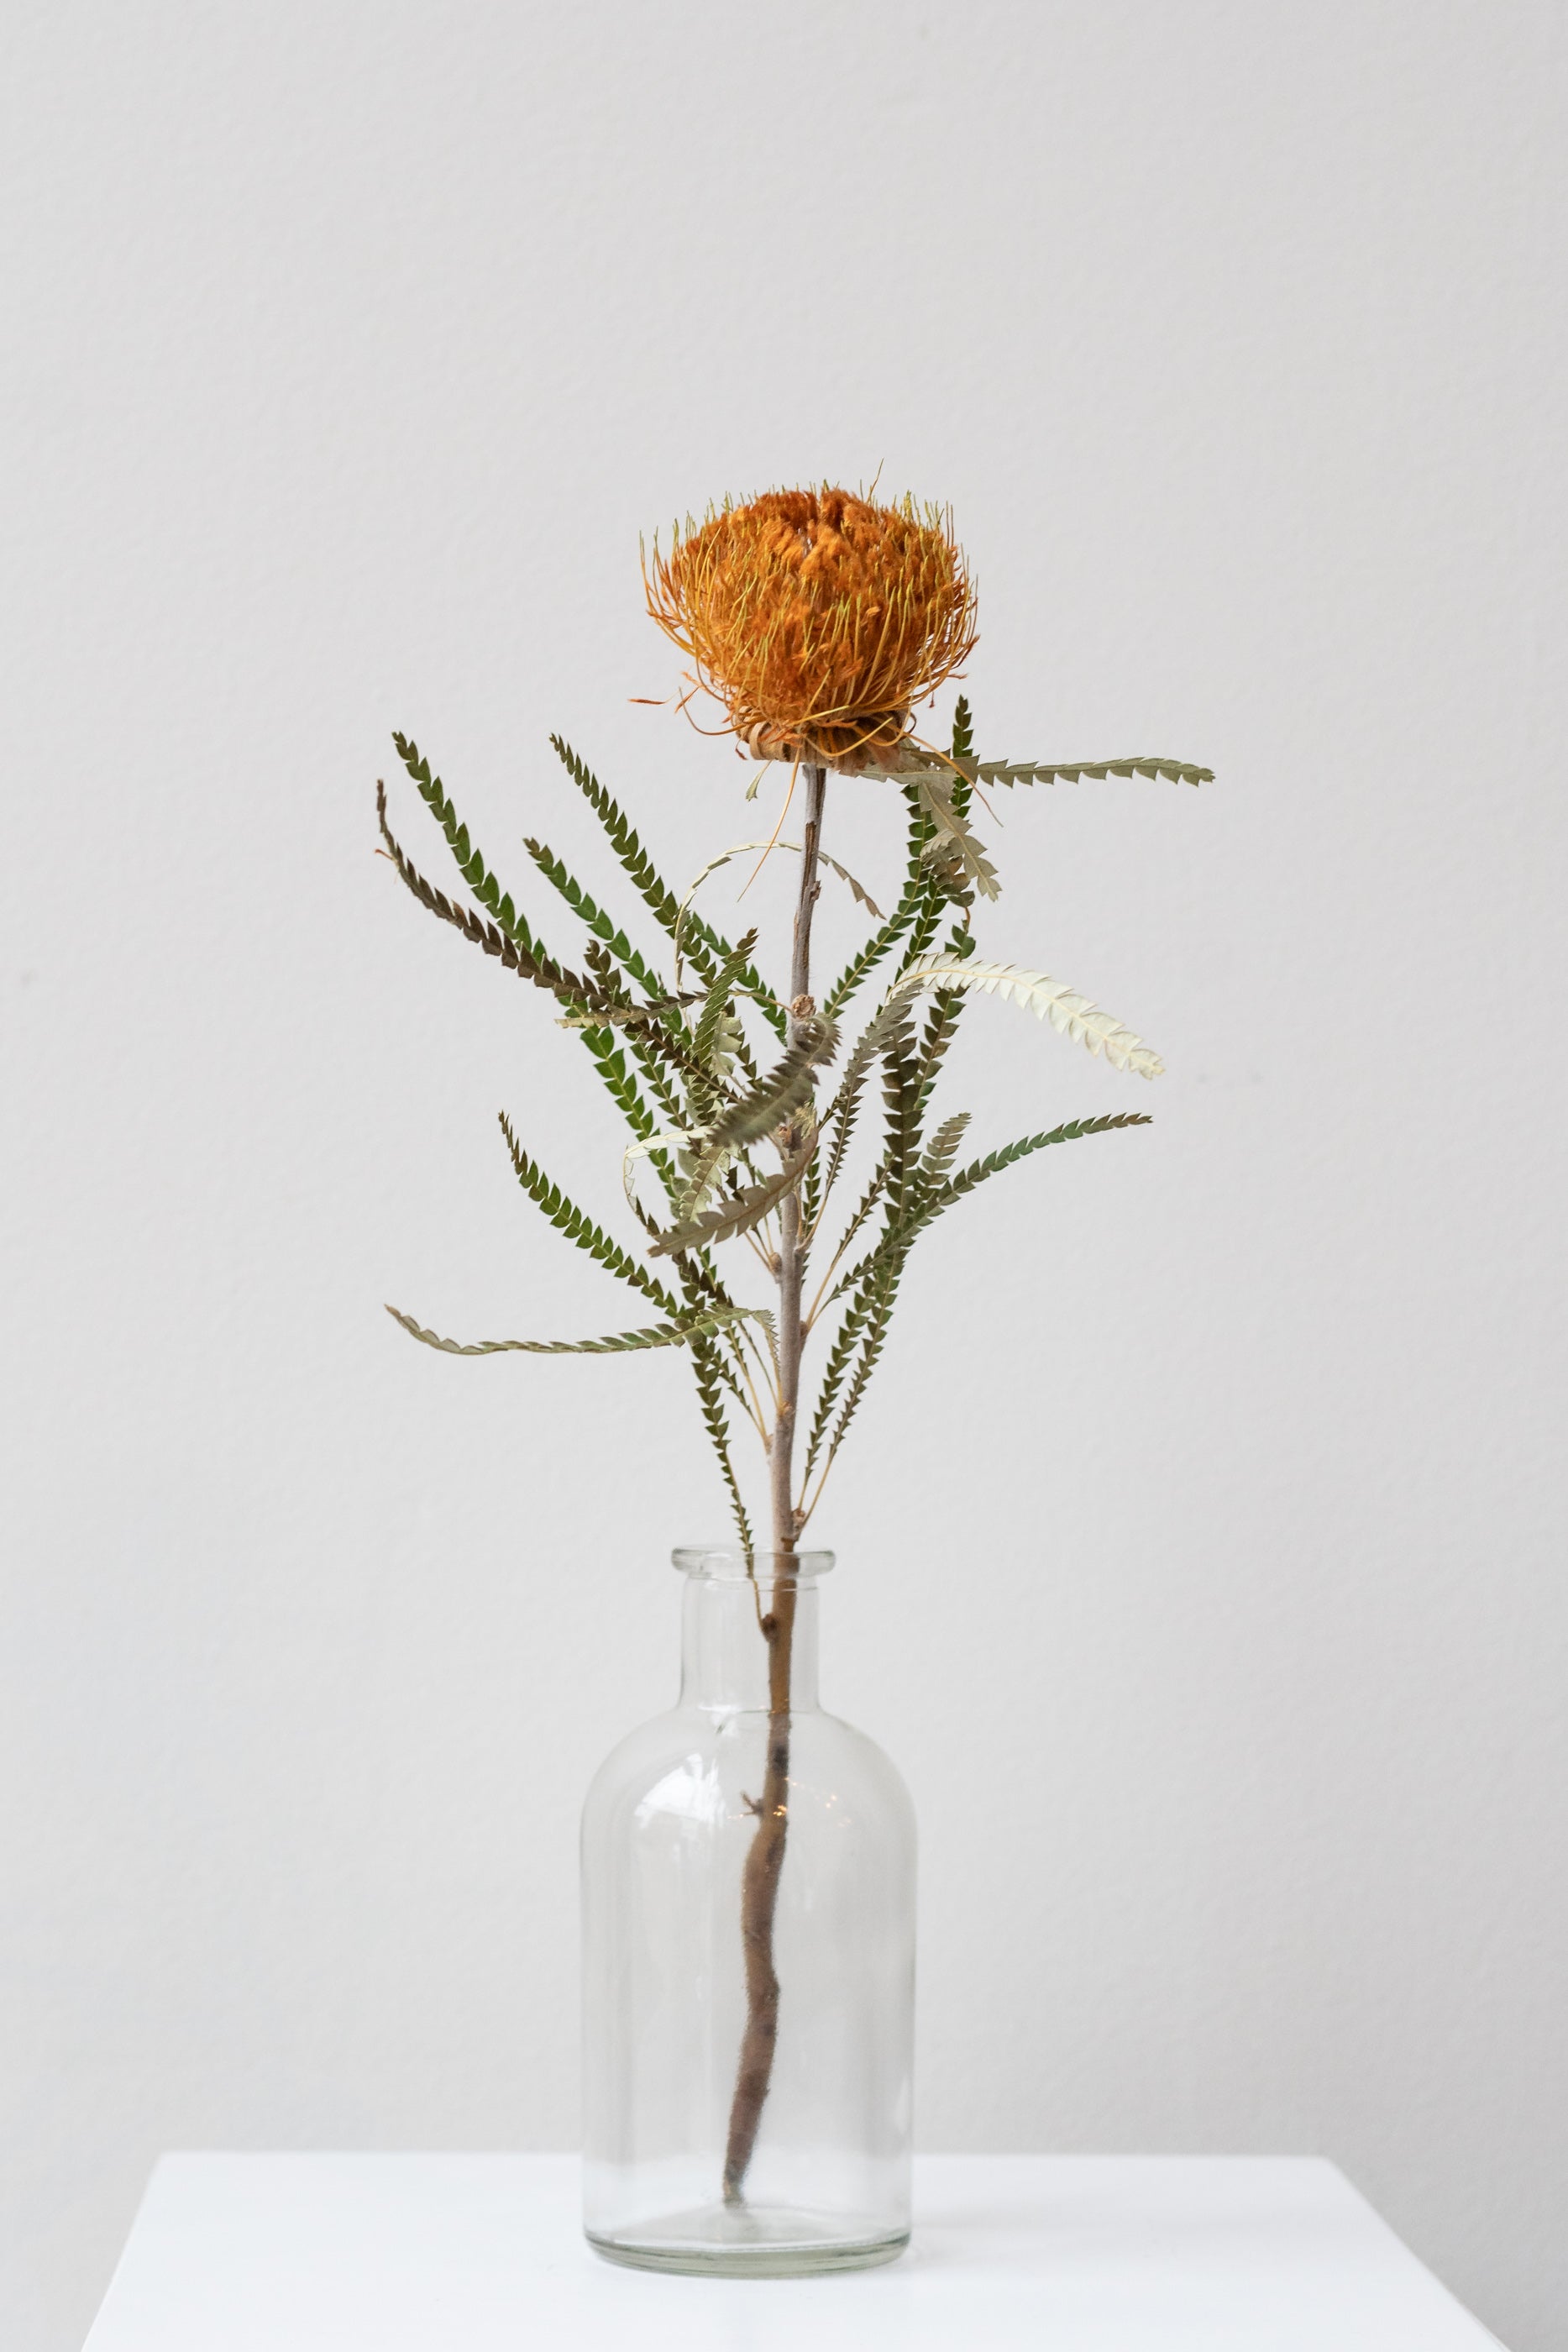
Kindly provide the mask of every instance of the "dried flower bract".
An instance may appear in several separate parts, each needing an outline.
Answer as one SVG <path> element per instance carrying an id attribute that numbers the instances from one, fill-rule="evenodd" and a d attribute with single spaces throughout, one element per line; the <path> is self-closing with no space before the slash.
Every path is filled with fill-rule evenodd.
<path id="1" fill-rule="evenodd" d="M 957 671 L 976 643 L 975 596 L 946 511 L 914 502 L 883 505 L 825 485 L 819 490 L 771 491 L 742 506 L 715 509 L 643 567 L 650 613 L 695 666 L 695 681 L 723 703 L 729 726 L 755 754 L 851 769 L 886 766 L 910 727 L 912 705 Z"/>

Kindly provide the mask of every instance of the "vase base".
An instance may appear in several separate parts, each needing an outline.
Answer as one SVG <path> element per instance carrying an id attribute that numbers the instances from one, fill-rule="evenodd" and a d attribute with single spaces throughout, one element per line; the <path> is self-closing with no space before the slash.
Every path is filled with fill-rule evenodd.
<path id="1" fill-rule="evenodd" d="M 661 2218 L 613 2237 L 587 2231 L 590 2245 L 604 2259 L 625 2266 L 692 2275 L 770 2277 L 802 2276 L 871 2267 L 894 2261 L 909 2243 L 910 2229 L 880 2227 L 862 2218 L 835 2216 L 798 2209 L 718 2204 Z"/>

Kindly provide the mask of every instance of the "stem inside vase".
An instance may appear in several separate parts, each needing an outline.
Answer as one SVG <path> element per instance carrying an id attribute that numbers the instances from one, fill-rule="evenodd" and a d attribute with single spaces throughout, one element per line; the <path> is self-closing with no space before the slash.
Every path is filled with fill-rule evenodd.
<path id="1" fill-rule="evenodd" d="M 782 1201 L 778 1260 L 779 1404 L 769 1444 L 770 1498 L 776 1574 L 761 1629 L 768 1645 L 768 1732 L 763 1787 L 757 1803 L 758 1822 L 742 1874 L 741 1916 L 747 2011 L 729 2121 L 722 2185 L 726 2203 L 740 2203 L 771 2078 L 777 2044 L 780 1992 L 775 1960 L 775 1925 L 779 1887 L 788 1833 L 791 1666 L 797 1588 L 791 1569 L 799 1530 L 793 1490 L 793 1464 L 801 1351 L 804 1258 L 799 1188 Z M 827 773 L 820 765 L 808 771 L 808 808 L 792 944 L 789 1040 L 815 1010 L 809 992 L 811 916 L 820 889 L 819 855 Z M 793 1127 L 780 1140 L 787 1156 L 799 1150 L 803 1135 Z"/>

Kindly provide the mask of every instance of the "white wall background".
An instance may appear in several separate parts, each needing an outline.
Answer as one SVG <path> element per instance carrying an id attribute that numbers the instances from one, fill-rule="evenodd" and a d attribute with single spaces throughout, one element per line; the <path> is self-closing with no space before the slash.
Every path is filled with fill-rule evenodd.
<path id="1" fill-rule="evenodd" d="M 925 1841 L 920 2130 L 925 2146 L 1326 2152 L 1518 2352 L 1568 2346 L 1563 1572 L 1563 16 L 1542 0 L 798 5 L 11 5 L 0 95 L 5 243 L 5 1566 L 0 1750 L 0 2138 L 6 2231 L 0 2336 L 18 2352 L 70 2352 L 89 2322 L 152 2158 L 165 2145 L 570 2146 L 575 2134 L 575 1802 L 596 1757 L 671 1688 L 677 1597 L 667 1546 L 723 1524 L 679 1363 L 453 1362 L 412 1347 L 380 1312 L 387 1297 L 459 1333 L 613 1328 L 624 1298 L 518 1199 L 493 1127 L 502 1104 L 571 1188 L 612 1209 L 619 1146 L 597 1084 L 548 1012 L 417 912 L 372 854 L 371 790 L 395 725 L 426 741 L 495 862 L 527 878 L 523 831 L 597 855 L 545 736 L 563 729 L 627 799 L 674 874 L 751 829 L 733 759 L 628 697 L 668 691 L 674 665 L 640 610 L 636 533 L 719 492 L 828 474 L 951 499 L 984 596 L 971 689 L 991 755 L 1167 751 L 1213 763 L 1217 786 L 1083 785 L 1006 808 L 1008 892 L 986 936 L 1100 995 L 1167 1054 L 1156 1097 L 999 1007 L 977 1012 L 958 1087 L 986 1140 L 1134 1101 L 1158 1124 L 1030 1163 L 933 1235 L 821 1532 L 842 1556 L 827 1621 L 829 1697 L 885 1740 L 915 1784 Z M 883 812 L 841 793 L 836 824 L 873 887 L 897 863 Z"/>

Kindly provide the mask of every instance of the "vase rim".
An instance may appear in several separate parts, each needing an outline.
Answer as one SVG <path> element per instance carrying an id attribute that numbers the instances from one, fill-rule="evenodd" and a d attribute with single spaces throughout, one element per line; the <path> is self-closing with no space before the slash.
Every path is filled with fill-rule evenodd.
<path id="1" fill-rule="evenodd" d="M 749 1555 L 737 1546 L 695 1546 L 675 1548 L 671 1556 L 674 1566 L 687 1576 L 706 1580 L 742 1582 L 756 1580 L 771 1585 L 782 1582 L 808 1583 L 832 1570 L 836 1555 L 826 1549 L 783 1553 L 757 1548 Z"/>

